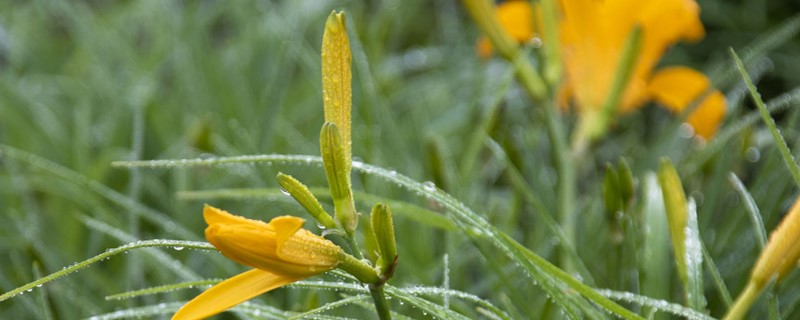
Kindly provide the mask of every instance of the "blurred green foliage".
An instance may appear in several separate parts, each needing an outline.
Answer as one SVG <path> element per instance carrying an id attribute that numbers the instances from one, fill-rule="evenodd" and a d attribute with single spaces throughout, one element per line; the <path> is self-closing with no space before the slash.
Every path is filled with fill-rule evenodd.
<path id="1" fill-rule="evenodd" d="M 326 186 L 322 168 L 276 163 L 269 165 L 237 165 L 159 170 L 111 168 L 112 161 L 268 154 L 319 154 L 319 130 L 323 121 L 319 54 L 324 18 L 334 9 L 346 10 L 353 52 L 353 153 L 356 158 L 441 187 L 533 251 L 555 262 L 558 243 L 550 217 L 555 211 L 555 171 L 538 108 L 510 81 L 509 67 L 498 60 L 480 61 L 473 52 L 477 31 L 457 1 L 175 1 L 0 1 L 0 220 L 0 293 L 112 248 L 139 239 L 203 240 L 202 202 L 258 219 L 303 212 L 301 207 L 279 192 L 275 175 L 282 170 L 314 188 Z M 756 112 L 737 76 L 725 76 L 732 68 L 727 52 L 767 38 L 778 45 L 742 53 L 766 103 L 783 95 L 791 105 L 774 116 L 796 158 L 800 149 L 796 87 L 800 86 L 800 44 L 792 32 L 785 38 L 771 30 L 796 16 L 800 4 L 782 1 L 701 1 L 707 35 L 701 42 L 674 47 L 661 63 L 691 65 L 709 73 L 729 98 L 731 112 L 723 130 L 735 128 L 726 139 L 703 144 L 681 135 L 680 121 L 653 107 L 624 116 L 608 138 L 597 144 L 579 168 L 579 232 L 575 251 L 581 262 L 580 276 L 589 286 L 640 293 L 641 261 L 642 204 L 622 216 L 623 242 L 613 238 L 620 231 L 608 223 L 602 196 L 604 164 L 626 158 L 636 182 L 634 200 L 642 202 L 645 173 L 657 170 L 659 157 L 669 157 L 677 165 L 687 195 L 696 200 L 700 236 L 713 263 L 705 273 L 718 272 L 728 289 L 706 280 L 705 290 L 710 316 L 719 317 L 728 309 L 722 291 L 733 296 L 744 286 L 759 249 L 752 223 L 729 174 L 737 174 L 759 207 L 767 231 L 775 226 L 798 192 L 763 123 L 745 127 L 741 121 Z M 200 291 L 192 289 L 120 301 L 103 299 L 107 295 L 198 278 L 225 278 L 243 269 L 214 252 L 147 249 L 116 257 L 0 304 L 0 318 L 69 319 L 107 313 L 117 309 L 190 299 Z M 392 285 L 446 286 L 483 297 L 516 318 L 561 318 L 558 308 L 504 255 L 455 231 L 420 222 L 390 203 L 394 213 L 399 262 Z M 441 212 L 441 207 L 382 180 L 355 173 L 354 189 L 408 205 L 407 212 Z M 340 298 L 341 292 L 292 288 L 278 290 L 255 300 L 284 310 L 303 311 Z M 795 273 L 774 290 L 782 318 L 799 317 L 800 290 Z M 268 193 L 204 199 L 177 196 L 180 191 L 267 187 Z M 679 279 L 672 265 L 664 266 L 670 288 L 662 299 L 684 305 Z M 481 314 L 472 304 L 452 298 L 449 307 L 471 318 Z M 373 313 L 356 303 L 330 312 L 360 318 Z M 419 311 L 394 302 L 394 309 L 415 319 L 428 317 Z M 754 314 L 766 318 L 772 305 L 765 301 L 756 305 Z M 172 264 L 185 264 L 195 275 L 177 274 Z M 363 214 L 375 200 L 356 204 Z"/>

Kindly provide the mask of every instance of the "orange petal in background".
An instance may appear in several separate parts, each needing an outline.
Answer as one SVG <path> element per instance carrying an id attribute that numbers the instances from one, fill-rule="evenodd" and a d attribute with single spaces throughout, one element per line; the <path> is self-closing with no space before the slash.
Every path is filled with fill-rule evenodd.
<path id="1" fill-rule="evenodd" d="M 675 113 L 680 113 L 688 107 L 697 99 L 701 97 L 710 87 L 710 81 L 704 74 L 687 67 L 669 67 L 658 71 L 649 81 L 647 87 L 647 93 L 649 97 Z M 724 95 L 717 90 L 712 90 L 688 117 L 687 121 L 694 129 L 696 134 L 706 139 L 710 139 L 717 130 L 726 112 L 726 103 Z"/>

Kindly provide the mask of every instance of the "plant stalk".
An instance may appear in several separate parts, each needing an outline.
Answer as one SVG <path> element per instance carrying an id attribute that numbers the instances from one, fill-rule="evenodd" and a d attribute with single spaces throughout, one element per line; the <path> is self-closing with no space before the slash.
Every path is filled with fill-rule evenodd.
<path id="1" fill-rule="evenodd" d="M 391 315 L 389 309 L 388 304 L 385 297 L 383 284 L 378 285 L 370 285 L 370 293 L 372 297 L 380 320 L 391 320 Z"/>
<path id="2" fill-rule="evenodd" d="M 739 295 L 736 300 L 733 306 L 726 315 L 723 320 L 733 320 L 744 319 L 748 312 L 750 307 L 755 300 L 758 296 L 761 290 L 757 287 L 755 283 L 749 282 L 744 292 Z"/>

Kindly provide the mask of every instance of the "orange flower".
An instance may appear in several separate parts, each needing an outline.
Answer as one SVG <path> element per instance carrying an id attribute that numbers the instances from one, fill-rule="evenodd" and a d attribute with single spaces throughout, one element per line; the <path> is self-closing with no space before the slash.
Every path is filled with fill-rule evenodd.
<path id="1" fill-rule="evenodd" d="M 245 265 L 256 268 L 228 279 L 207 290 L 186 304 L 174 315 L 172 319 L 196 319 L 208 317 L 271 290 L 332 269 L 338 266 L 343 254 L 342 249 L 333 243 L 302 228 L 304 220 L 293 216 L 283 216 L 274 218 L 268 223 L 233 215 L 225 211 L 206 205 L 204 209 L 204 217 L 208 225 L 205 232 L 207 240 L 230 259 Z"/>
<path id="2" fill-rule="evenodd" d="M 622 113 L 638 108 L 648 101 L 654 100 L 675 113 L 683 111 L 699 98 L 705 97 L 687 120 L 693 127 L 698 135 L 708 139 L 715 133 L 725 113 L 726 103 L 723 95 L 718 91 L 711 89 L 710 82 L 703 74 L 686 67 L 670 67 L 655 71 L 653 70 L 667 49 L 679 41 L 696 41 L 704 36 L 704 29 L 699 18 L 699 7 L 694 0 L 560 0 L 561 15 L 559 21 L 559 43 L 565 75 L 560 92 L 572 99 L 583 117 L 590 119 L 599 114 L 610 92 L 627 39 L 636 27 L 641 28 L 642 39 L 639 54 L 633 67 L 630 79 L 622 94 L 618 110 Z M 516 39 L 523 39 L 522 31 L 529 31 L 527 38 L 532 37 L 535 31 L 531 22 L 531 5 L 527 2 L 509 1 L 497 7 L 497 14 L 503 28 Z M 521 28 L 520 24 L 529 24 L 529 29 Z M 515 10 L 514 14 L 506 13 L 507 10 Z"/>

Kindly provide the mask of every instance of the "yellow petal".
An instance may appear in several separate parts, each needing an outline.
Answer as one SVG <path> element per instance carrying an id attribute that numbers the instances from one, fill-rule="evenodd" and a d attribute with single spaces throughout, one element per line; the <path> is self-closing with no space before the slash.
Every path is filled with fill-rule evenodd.
<path id="1" fill-rule="evenodd" d="M 227 211 L 216 208 L 207 204 L 205 204 L 203 211 L 204 219 L 209 226 L 215 224 L 238 225 L 249 225 L 253 224 L 262 226 L 266 228 L 272 228 L 266 223 L 262 221 L 257 220 L 249 219 L 239 216 L 231 214 Z"/>
<path id="2" fill-rule="evenodd" d="M 527 1 L 505 1 L 496 7 L 495 13 L 502 27 L 512 38 L 521 43 L 529 41 L 534 36 L 533 11 L 531 4 Z"/>
<path id="3" fill-rule="evenodd" d="M 282 217 L 277 217 L 271 220 L 269 224 L 275 227 L 276 233 L 276 241 L 279 245 L 285 243 L 287 239 L 296 233 L 304 224 L 304 220 L 300 218 L 292 216 L 280 216 Z"/>
<path id="4" fill-rule="evenodd" d="M 630 83 L 623 96 L 619 111 L 624 112 L 640 106 L 646 100 L 645 81 L 668 47 L 681 40 L 696 40 L 703 36 L 703 28 L 699 18 L 699 8 L 695 2 L 690 0 L 609 0 L 605 1 L 587 0 L 561 0 L 563 15 L 560 26 L 563 59 L 567 76 L 567 86 L 571 86 L 580 110 L 597 109 L 601 107 L 606 98 L 627 38 L 636 26 L 641 27 L 643 40 L 638 59 L 632 73 Z"/>
<path id="5" fill-rule="evenodd" d="M 686 67 L 671 67 L 660 70 L 648 81 L 647 92 L 650 97 L 675 113 L 681 113 L 710 88 L 710 81 L 702 73 Z M 718 91 L 714 90 L 706 96 L 698 106 L 688 117 L 687 121 L 699 136 L 708 139 L 713 136 L 724 117 L 726 110 L 726 104 L 725 97 Z"/>
<path id="6" fill-rule="evenodd" d="M 228 279 L 210 288 L 187 303 L 173 316 L 172 320 L 185 319 L 202 319 L 216 314 L 252 298 L 256 296 L 285 285 L 303 279 L 303 277 L 280 275 L 257 269 L 253 269 Z"/>

